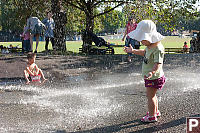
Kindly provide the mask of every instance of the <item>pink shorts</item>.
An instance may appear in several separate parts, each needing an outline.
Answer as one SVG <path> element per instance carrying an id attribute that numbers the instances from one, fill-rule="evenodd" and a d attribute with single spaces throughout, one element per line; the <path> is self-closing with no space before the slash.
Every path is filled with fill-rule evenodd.
<path id="1" fill-rule="evenodd" d="M 157 89 L 161 90 L 163 87 L 165 83 L 166 78 L 164 77 L 166 76 L 163 76 L 157 79 L 151 80 L 144 79 L 145 83 L 145 87 L 157 88 Z"/>
<path id="2" fill-rule="evenodd" d="M 32 82 L 40 82 L 41 75 L 39 74 L 36 76 L 31 76 Z"/>

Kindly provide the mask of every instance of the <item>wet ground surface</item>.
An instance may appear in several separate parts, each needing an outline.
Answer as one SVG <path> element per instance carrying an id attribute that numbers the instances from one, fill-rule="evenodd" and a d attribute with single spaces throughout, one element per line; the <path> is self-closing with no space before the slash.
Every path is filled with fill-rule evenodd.
<path id="1" fill-rule="evenodd" d="M 141 133 L 148 132 L 185 132 L 186 126 L 186 117 L 200 117 L 200 78 L 199 74 L 200 70 L 200 55 L 196 54 L 189 54 L 185 55 L 166 55 L 164 69 L 167 80 L 165 87 L 158 92 L 159 108 L 162 114 L 157 123 L 144 124 L 140 122 L 141 117 L 147 112 L 146 96 L 145 92 L 144 83 L 141 77 L 141 57 L 135 56 L 132 63 L 126 63 L 126 56 L 98 57 L 70 57 L 66 58 L 54 57 L 49 59 L 41 60 L 47 57 L 38 57 L 38 63 L 44 71 L 49 80 L 45 85 L 40 86 L 36 85 L 28 86 L 24 84 L 23 74 L 20 73 L 10 74 L 11 68 L 7 67 L 10 63 L 19 64 L 16 71 L 19 72 L 24 69 L 22 68 L 24 57 L 10 58 L 9 59 L 1 58 L 1 68 L 8 68 L 7 72 L 0 75 L 0 132 L 5 133 L 25 132 L 38 133 L 44 132 L 57 133 L 73 132 L 80 133 L 87 133 L 106 132 L 104 133 L 117 132 L 121 133 L 128 132 L 137 132 Z M 61 62 L 54 63 L 53 60 Z"/>

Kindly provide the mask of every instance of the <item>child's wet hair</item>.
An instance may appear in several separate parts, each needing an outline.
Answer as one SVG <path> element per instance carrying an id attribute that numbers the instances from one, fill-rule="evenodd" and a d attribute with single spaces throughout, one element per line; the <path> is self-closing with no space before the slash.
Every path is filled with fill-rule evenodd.
<path id="1" fill-rule="evenodd" d="M 27 59 L 32 59 L 37 55 L 34 53 L 28 53 L 27 55 Z"/>

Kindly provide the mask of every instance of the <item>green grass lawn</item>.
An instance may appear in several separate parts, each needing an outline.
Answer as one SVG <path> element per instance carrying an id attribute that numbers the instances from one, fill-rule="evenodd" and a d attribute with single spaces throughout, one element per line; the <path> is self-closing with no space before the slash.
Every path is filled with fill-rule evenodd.
<path id="1" fill-rule="evenodd" d="M 178 48 L 182 48 L 185 41 L 189 44 L 189 42 L 191 39 L 190 37 L 180 38 L 177 36 L 166 36 L 164 40 L 162 40 L 162 44 L 167 48 L 171 47 Z M 68 41 L 66 42 L 67 46 L 66 46 L 68 51 L 71 51 L 77 53 L 79 52 L 79 48 L 81 47 L 82 43 L 82 41 Z M 0 45 L 6 46 L 6 47 L 10 45 L 11 43 L 13 46 L 17 46 L 22 47 L 22 46 L 21 42 L 0 42 Z M 119 39 L 114 39 L 116 40 L 105 40 L 111 43 L 114 43 L 119 45 L 123 45 L 124 43 L 123 41 Z M 38 52 L 44 51 L 45 49 L 45 42 L 43 41 L 42 40 L 39 44 L 38 48 Z M 125 52 L 124 52 L 122 47 L 117 47 L 119 48 L 115 48 L 115 54 L 125 54 Z M 52 49 L 52 46 L 50 42 L 49 47 L 49 49 Z M 33 47 L 35 50 L 35 43 L 34 41 Z M 141 46 L 141 49 L 145 48 L 143 47 L 145 46 Z"/>

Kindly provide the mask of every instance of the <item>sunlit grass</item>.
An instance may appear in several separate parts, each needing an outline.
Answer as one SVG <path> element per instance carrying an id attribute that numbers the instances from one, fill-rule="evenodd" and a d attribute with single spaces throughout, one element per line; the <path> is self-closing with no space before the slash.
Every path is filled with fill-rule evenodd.
<path id="1" fill-rule="evenodd" d="M 180 38 L 177 36 L 167 36 L 163 41 L 162 39 L 162 44 L 167 48 L 171 47 L 178 48 L 182 48 L 185 41 L 189 44 L 189 42 L 191 39 L 190 37 Z M 71 52 L 77 53 L 79 52 L 79 48 L 83 46 L 80 45 L 82 45 L 82 41 L 67 41 L 66 44 L 67 44 L 66 46 L 68 51 L 73 51 Z M 19 46 L 20 48 L 22 47 L 22 43 L 20 42 L 0 42 L 0 45 L 6 46 L 6 47 L 10 45 L 11 43 L 15 48 L 15 46 Z M 114 40 L 105 40 L 111 43 L 113 43 L 117 45 L 124 45 L 124 42 L 120 39 L 114 39 L 116 40 L 112 39 Z M 44 51 L 45 49 L 45 43 L 44 41 L 40 41 L 38 47 L 38 52 Z M 115 49 L 115 54 L 125 54 L 124 50 L 123 52 L 123 47 L 118 47 L 116 48 Z M 49 45 L 49 49 L 52 49 L 52 46 L 50 42 Z M 36 46 L 35 42 L 34 41 L 33 48 L 34 50 Z M 145 48 L 143 47 L 145 46 L 141 46 L 141 49 Z"/>

